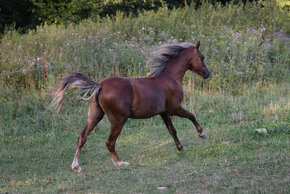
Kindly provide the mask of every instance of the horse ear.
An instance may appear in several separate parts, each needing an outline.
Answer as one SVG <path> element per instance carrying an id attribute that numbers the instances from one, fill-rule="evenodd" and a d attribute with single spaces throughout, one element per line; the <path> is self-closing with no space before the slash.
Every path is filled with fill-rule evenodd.
<path id="1" fill-rule="evenodd" d="M 200 45 L 200 41 L 199 40 L 196 44 L 196 47 L 198 51 Z"/>

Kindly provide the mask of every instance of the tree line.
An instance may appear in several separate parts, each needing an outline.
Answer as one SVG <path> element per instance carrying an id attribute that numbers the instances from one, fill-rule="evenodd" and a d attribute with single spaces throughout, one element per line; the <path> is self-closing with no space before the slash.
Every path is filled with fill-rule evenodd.
<path id="1" fill-rule="evenodd" d="M 147 10 L 157 10 L 163 6 L 167 6 L 169 9 L 182 7 L 188 5 L 194 4 L 196 10 L 202 4 L 203 0 L 0 0 L 0 32 L 3 32 L 7 28 L 17 29 L 21 32 L 34 28 L 37 26 L 45 23 L 50 24 L 54 23 L 59 24 L 77 23 L 84 19 L 90 18 L 95 19 L 101 17 L 114 16 L 118 10 L 126 14 L 138 15 L 138 13 Z M 224 4 L 232 0 L 207 0 L 214 4 L 218 2 Z M 246 3 L 246 0 L 234 0 L 235 3 L 242 2 Z"/>

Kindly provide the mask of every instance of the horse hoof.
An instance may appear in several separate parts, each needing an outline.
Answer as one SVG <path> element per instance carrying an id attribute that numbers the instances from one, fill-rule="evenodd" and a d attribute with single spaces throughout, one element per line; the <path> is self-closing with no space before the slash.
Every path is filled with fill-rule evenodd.
<path id="1" fill-rule="evenodd" d="M 184 146 L 182 146 L 181 152 L 187 151 L 187 148 Z"/>
<path id="2" fill-rule="evenodd" d="M 179 148 L 178 146 L 178 150 L 181 152 L 184 152 L 188 149 L 184 146 L 180 146 Z"/>
<path id="3" fill-rule="evenodd" d="M 203 138 L 204 139 L 208 138 L 207 137 L 207 136 L 206 132 L 202 131 L 199 135 L 199 137 Z"/>
<path id="4" fill-rule="evenodd" d="M 71 168 L 76 172 L 81 172 L 82 170 L 83 169 L 79 166 L 76 166 Z"/>
<path id="5" fill-rule="evenodd" d="M 126 166 L 130 164 L 128 162 L 120 161 L 122 162 L 117 162 L 116 165 L 119 166 Z"/>
<path id="6" fill-rule="evenodd" d="M 130 164 L 127 162 L 122 161 L 118 162 L 115 162 L 113 158 L 111 158 L 112 161 L 115 166 L 126 166 Z"/>

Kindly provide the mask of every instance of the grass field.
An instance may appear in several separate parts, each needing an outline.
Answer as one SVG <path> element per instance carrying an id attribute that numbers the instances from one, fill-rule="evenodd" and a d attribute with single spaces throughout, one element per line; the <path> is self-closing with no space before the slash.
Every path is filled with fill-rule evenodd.
<path id="1" fill-rule="evenodd" d="M 278 7 L 274 1 L 259 1 L 258 3 L 215 5 L 204 2 L 198 10 L 187 6 L 183 8 L 170 10 L 165 6 L 155 12 L 151 11 L 140 13 L 138 17 L 126 16 L 120 12 L 113 18 L 100 18 L 96 21 L 86 20 L 77 25 L 44 25 L 20 35 L 16 30 L 6 31 L 0 38 L 0 193 L 125 193 L 290 193 L 289 99 L 290 75 L 289 69 L 290 49 L 290 29 L 289 10 Z M 107 117 L 103 119 L 91 134 L 81 153 L 80 162 L 84 172 L 76 173 L 70 170 L 77 142 L 77 138 L 87 119 L 88 102 L 80 100 L 73 90 L 66 96 L 60 114 L 48 108 L 52 98 L 48 95 L 50 90 L 63 76 L 73 72 L 80 71 L 97 81 L 112 75 L 135 77 L 144 76 L 149 70 L 151 53 L 162 44 L 185 42 L 195 42 L 201 40 L 201 51 L 212 74 L 211 79 L 203 80 L 190 72 L 186 73 L 183 84 L 185 93 L 183 104 L 186 109 L 196 114 L 198 121 L 207 130 L 208 140 L 199 139 L 191 122 L 182 118 L 173 117 L 173 122 L 177 130 L 180 141 L 188 150 L 183 153 L 178 152 L 173 140 L 159 116 L 145 120 L 128 120 L 117 142 L 116 149 L 123 160 L 129 162 L 129 167 L 114 167 L 105 143 L 110 127 Z M 165 186 L 164 190 L 157 189 Z"/>
<path id="2" fill-rule="evenodd" d="M 111 157 L 105 145 L 105 140 L 109 132 L 109 121 L 105 118 L 90 135 L 87 143 L 82 150 L 80 164 L 84 170 L 80 173 L 73 172 L 70 167 L 74 153 L 78 135 L 85 121 L 87 103 L 82 103 L 73 108 L 64 105 L 60 114 L 50 113 L 57 123 L 65 123 L 61 128 L 47 128 L 47 130 L 24 135 L 17 135 L 1 136 L 0 181 L 0 193 L 18 192 L 25 193 L 37 192 L 126 193 L 145 193 L 162 192 L 191 193 L 232 193 L 236 192 L 265 193 L 289 193 L 290 154 L 289 135 L 289 84 L 276 85 L 270 84 L 263 86 L 244 87 L 241 95 L 236 96 L 217 93 L 194 91 L 185 87 L 186 95 L 185 107 L 197 114 L 198 119 L 208 133 L 208 139 L 204 140 L 197 137 L 196 131 L 190 121 L 174 117 L 173 121 L 177 129 L 180 140 L 189 149 L 183 153 L 178 152 L 170 135 L 159 117 L 145 120 L 128 120 L 117 142 L 117 150 L 124 161 L 128 161 L 131 165 L 124 167 L 115 167 L 111 161 Z M 269 130 L 267 134 L 255 132 L 259 128 L 265 128 Z M 166 187 L 166 190 L 158 190 L 158 187 Z"/>

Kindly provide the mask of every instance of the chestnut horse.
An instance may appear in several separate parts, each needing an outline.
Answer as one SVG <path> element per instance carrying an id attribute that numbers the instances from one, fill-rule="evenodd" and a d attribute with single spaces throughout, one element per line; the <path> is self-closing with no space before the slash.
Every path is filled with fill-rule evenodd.
<path id="1" fill-rule="evenodd" d="M 81 73 L 74 73 L 62 80 L 58 87 L 52 104 L 57 105 L 59 111 L 64 93 L 67 89 L 74 88 L 79 88 L 85 90 L 87 95 L 88 91 L 93 91 L 91 96 L 89 97 L 90 101 L 88 113 L 88 119 L 84 128 L 80 133 L 74 158 L 72 165 L 72 169 L 78 172 L 82 170 L 78 162 L 81 149 L 86 142 L 89 134 L 106 114 L 111 124 L 111 130 L 109 136 L 106 141 L 106 145 L 112 156 L 113 161 L 116 166 L 124 165 L 128 165 L 129 163 L 122 161 L 115 150 L 115 143 L 124 125 L 128 118 L 142 119 L 160 115 L 174 140 L 176 146 L 179 151 L 184 151 L 187 149 L 180 143 L 175 129 L 172 123 L 170 116 L 175 116 L 184 117 L 192 121 L 195 126 L 200 138 L 206 138 L 206 133 L 197 121 L 194 115 L 182 108 L 181 103 L 183 99 L 183 95 L 182 80 L 187 70 L 191 70 L 205 79 L 210 76 L 210 72 L 207 68 L 204 62 L 204 57 L 199 50 L 200 42 L 199 40 L 196 45 L 189 43 L 184 43 L 164 46 L 160 49 L 159 56 L 152 60 L 156 65 L 154 70 L 149 73 L 144 77 L 138 78 L 109 77 L 97 83 L 92 80 Z"/>

